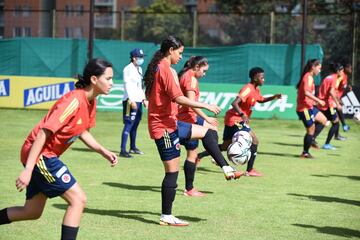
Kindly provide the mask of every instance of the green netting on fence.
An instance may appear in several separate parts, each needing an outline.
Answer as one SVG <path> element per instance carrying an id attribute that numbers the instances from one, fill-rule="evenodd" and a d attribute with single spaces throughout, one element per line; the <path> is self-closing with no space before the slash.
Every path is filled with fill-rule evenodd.
<path id="1" fill-rule="evenodd" d="M 257 66 L 262 67 L 265 71 L 266 84 L 271 85 L 295 85 L 299 78 L 300 72 L 300 66 L 301 46 L 297 45 L 275 44 L 271 45 L 267 44 L 245 44 L 245 45 L 226 47 L 198 48 L 191 48 L 185 47 L 182 61 L 174 67 L 179 71 L 189 56 L 196 55 L 202 55 L 208 58 L 210 66 L 208 73 L 201 81 L 212 83 L 244 83 L 248 82 L 248 72 L 250 68 Z M 0 75 L 50 76 L 53 77 L 71 77 L 81 72 L 86 62 L 87 54 L 87 41 L 74 39 L 28 38 L 20 38 L 8 40 L 0 40 Z M 114 78 L 121 80 L 123 67 L 130 62 L 129 53 L 133 48 L 138 47 L 143 49 L 146 55 L 143 67 L 145 69 L 152 56 L 159 46 L 153 43 L 117 41 L 111 40 L 94 40 L 94 57 L 102 57 L 112 62 L 114 66 Z M 323 59 L 323 53 L 320 45 L 307 45 L 306 50 L 306 59 L 313 58 Z"/>

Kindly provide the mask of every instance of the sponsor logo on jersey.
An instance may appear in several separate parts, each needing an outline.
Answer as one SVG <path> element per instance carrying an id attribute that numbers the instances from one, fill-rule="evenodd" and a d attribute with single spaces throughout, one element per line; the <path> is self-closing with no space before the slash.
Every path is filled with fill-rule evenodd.
<path id="1" fill-rule="evenodd" d="M 10 79 L 4 79 L 0 80 L 0 97 L 5 96 L 10 96 Z"/>
<path id="2" fill-rule="evenodd" d="M 24 92 L 24 107 L 45 102 L 53 101 L 58 99 L 68 92 L 69 92 L 74 89 L 74 82 L 67 82 L 65 83 L 61 83 L 49 85 L 40 86 L 35 88 L 25 89 Z"/>
<path id="3" fill-rule="evenodd" d="M 353 91 L 351 91 L 341 98 L 341 99 L 344 105 L 343 106 L 343 113 L 346 114 L 352 115 L 360 112 L 360 104 L 356 96 Z"/>

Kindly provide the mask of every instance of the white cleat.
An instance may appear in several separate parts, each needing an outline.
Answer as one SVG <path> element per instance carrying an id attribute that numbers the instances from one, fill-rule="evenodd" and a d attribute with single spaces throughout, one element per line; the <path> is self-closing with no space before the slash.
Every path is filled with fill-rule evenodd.
<path id="1" fill-rule="evenodd" d="M 167 215 L 161 214 L 160 221 L 160 225 L 163 226 L 188 226 L 189 224 L 189 223 L 183 220 L 179 219 L 172 215 Z"/>

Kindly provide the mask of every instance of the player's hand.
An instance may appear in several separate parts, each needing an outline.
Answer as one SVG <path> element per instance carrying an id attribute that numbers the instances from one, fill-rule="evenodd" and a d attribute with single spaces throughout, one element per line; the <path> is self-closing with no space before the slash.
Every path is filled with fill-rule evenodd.
<path id="1" fill-rule="evenodd" d="M 216 127 L 218 127 L 218 122 L 217 118 L 212 117 L 208 117 L 206 120 L 208 123 Z"/>
<path id="2" fill-rule="evenodd" d="M 31 179 L 32 173 L 33 172 L 29 169 L 25 168 L 21 173 L 17 179 L 16 180 L 16 186 L 17 190 L 21 192 L 23 190 L 28 186 Z"/>
<path id="3" fill-rule="evenodd" d="M 137 105 L 136 102 L 131 102 L 131 104 L 130 105 L 133 110 L 136 110 L 137 109 Z"/>
<path id="4" fill-rule="evenodd" d="M 321 106 L 325 106 L 325 101 L 324 101 L 320 99 L 318 102 Z"/>
<path id="5" fill-rule="evenodd" d="M 116 154 L 107 150 L 105 150 L 102 155 L 111 163 L 111 167 L 113 167 L 118 164 L 118 158 Z"/>
<path id="6" fill-rule="evenodd" d="M 282 94 L 275 94 L 274 97 L 274 99 L 281 99 L 282 98 Z"/>
<path id="7" fill-rule="evenodd" d="M 246 124 L 250 123 L 249 122 L 249 118 L 247 116 L 243 115 L 241 117 Z"/>
<path id="8" fill-rule="evenodd" d="M 343 108 L 341 104 L 339 103 L 336 108 L 337 108 L 338 111 L 342 111 Z"/>
<path id="9" fill-rule="evenodd" d="M 216 115 L 220 113 L 221 112 L 221 108 L 216 105 L 211 105 L 209 103 L 207 109 L 212 112 L 216 114 Z"/>

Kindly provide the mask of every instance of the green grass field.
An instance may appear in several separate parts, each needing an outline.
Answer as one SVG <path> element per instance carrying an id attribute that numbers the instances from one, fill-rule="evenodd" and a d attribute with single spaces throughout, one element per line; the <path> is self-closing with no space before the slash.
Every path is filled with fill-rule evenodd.
<path id="1" fill-rule="evenodd" d="M 222 172 L 207 159 L 203 160 L 196 174 L 195 186 L 208 194 L 203 198 L 191 198 L 181 195 L 184 188 L 184 175 L 180 170 L 177 194 L 173 210 L 174 215 L 189 221 L 191 225 L 185 228 L 163 227 L 158 225 L 160 210 L 160 187 L 163 176 L 163 168 L 154 143 L 149 137 L 145 116 L 139 128 L 138 147 L 147 154 L 130 159 L 122 159 L 114 169 L 100 155 L 90 152 L 81 141 L 77 142 L 61 157 L 87 194 L 88 202 L 82 218 L 78 239 L 86 240 L 101 239 L 151 239 L 158 240 L 173 239 L 190 240 L 205 239 L 209 240 L 234 239 L 360 239 L 360 125 L 348 120 L 351 127 L 350 132 L 341 134 L 347 137 L 347 141 L 333 141 L 337 151 L 311 150 L 316 159 L 305 160 L 298 157 L 302 149 L 302 140 L 305 131 L 300 121 L 262 120 L 253 120 L 250 124 L 260 140 L 255 168 L 264 173 L 264 177 L 258 178 L 243 177 L 237 181 L 225 181 Z M 0 141 L 0 193 L 0 209 L 13 205 L 22 205 L 26 195 L 16 191 L 15 180 L 23 167 L 19 162 L 19 150 L 25 138 L 31 129 L 44 115 L 45 111 L 32 111 L 0 109 L 0 124 L 1 128 Z M 62 219 L 66 205 L 62 198 L 49 199 L 43 215 L 38 221 L 19 222 L 0 226 L 0 240 L 49 239 L 59 239 Z M 105 146 L 118 153 L 122 127 L 121 114 L 99 112 L 97 118 L 97 126 L 92 132 L 96 139 Z M 328 131 L 324 131 L 318 139 L 322 144 Z M 238 168 L 244 171 L 245 165 Z M 186 152 L 182 151 L 183 160 Z M 220 137 L 223 128 L 221 124 Z"/>

